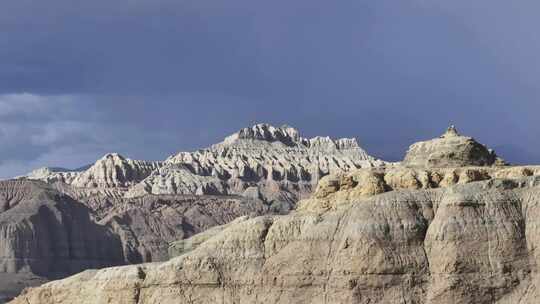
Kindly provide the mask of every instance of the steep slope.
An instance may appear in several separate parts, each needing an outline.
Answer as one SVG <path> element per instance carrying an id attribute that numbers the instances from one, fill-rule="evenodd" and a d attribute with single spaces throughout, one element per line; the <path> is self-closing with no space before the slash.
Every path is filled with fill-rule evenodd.
<path id="1" fill-rule="evenodd" d="M 124 199 L 120 201 L 116 201 L 112 208 L 108 208 L 98 223 L 111 228 L 115 234 L 119 236 L 127 263 L 134 264 L 148 262 L 164 261 L 169 259 L 168 251 L 170 243 L 177 240 L 187 238 L 215 226 L 222 225 L 242 216 L 255 216 L 272 213 L 267 206 L 260 201 L 250 200 L 240 197 L 204 196 L 178 196 L 168 195 L 162 196 L 149 195 L 134 199 Z"/>
<path id="2" fill-rule="evenodd" d="M 494 151 L 479 143 L 471 137 L 464 136 L 460 135 L 455 127 L 451 126 L 443 135 L 438 138 L 427 141 L 415 143 L 409 149 L 402 164 L 409 167 L 451 167 L 474 166 L 482 166 L 503 165 L 506 163 L 496 155 Z"/>
<path id="3" fill-rule="evenodd" d="M 18 178 L 26 178 L 32 180 L 39 180 L 44 181 L 48 183 L 62 182 L 64 183 L 71 184 L 76 177 L 82 172 L 88 169 L 90 166 L 75 170 L 71 170 L 63 168 L 59 168 L 45 167 L 34 170 L 25 176 Z"/>
<path id="4" fill-rule="evenodd" d="M 387 164 L 372 157 L 359 147 L 355 139 L 342 139 L 334 140 L 327 137 L 303 138 L 296 129 L 286 126 L 277 128 L 267 124 L 260 124 L 242 130 L 228 137 L 222 142 L 205 149 L 193 152 L 181 152 L 162 162 L 150 162 L 127 159 L 117 154 L 108 154 L 86 170 L 79 172 L 56 172 L 45 169 L 31 173 L 27 178 L 42 180 L 50 183 L 61 182 L 71 185 L 82 193 L 91 194 L 100 193 L 108 196 L 134 198 L 149 194 L 162 195 L 238 195 L 250 197 L 254 195 L 270 205 L 275 204 L 276 208 L 289 209 L 299 200 L 308 196 L 321 177 L 330 174 L 365 167 L 383 166 Z"/>
<path id="5" fill-rule="evenodd" d="M 68 279 L 50 283 L 21 295 L 13 303 L 181 303 L 480 303 L 537 303 L 539 282 L 537 246 L 539 232 L 535 221 L 540 215 L 540 180 L 537 176 L 518 179 L 497 179 L 428 190 L 400 190 L 355 200 L 340 210 L 321 213 L 300 212 L 285 216 L 265 216 L 235 223 L 209 239 L 194 250 L 166 263 L 131 266 L 84 272 Z"/>
<path id="6" fill-rule="evenodd" d="M 260 124 L 252 127 L 243 129 L 228 137 L 224 141 L 209 148 L 192 153 L 180 153 L 167 159 L 166 163 L 174 165 L 180 164 L 194 174 L 224 181 L 228 193 L 241 194 L 249 187 L 257 187 L 263 199 L 267 201 L 285 201 L 294 202 L 309 195 L 321 177 L 332 173 L 348 171 L 352 169 L 385 165 L 383 161 L 376 160 L 359 147 L 355 139 L 343 139 L 333 140 L 327 137 L 317 137 L 310 139 L 303 138 L 296 129 L 286 126 L 278 128 L 265 124 Z M 222 187 L 217 182 L 211 191 Z M 168 179 L 161 182 L 165 184 Z"/>
<path id="7" fill-rule="evenodd" d="M 0 294 L 13 292 L 10 288 L 19 288 L 23 286 L 10 287 L 15 283 L 7 278 L 33 277 L 42 279 L 38 281 L 61 278 L 77 273 L 83 270 L 123 264 L 124 260 L 121 248 L 120 238 L 116 236 L 105 226 L 96 224 L 90 217 L 90 210 L 84 205 L 40 182 L 20 181 L 5 181 L 0 183 L 0 205 L 4 206 L 0 212 L 0 275 L 3 279 L 0 283 Z"/>
<path id="8" fill-rule="evenodd" d="M 494 153 L 469 138 L 460 136 L 452 127 L 442 138 L 413 145 L 406 158 L 405 166 L 394 166 L 337 170 L 322 178 L 311 198 L 301 201 L 296 212 L 283 216 L 243 217 L 227 225 L 211 229 L 190 239 L 175 242 L 171 248 L 172 255 L 180 255 L 168 262 L 91 271 L 34 289 L 16 299 L 13 303 L 179 303 L 480 303 L 537 303 L 539 283 L 537 247 L 540 243 L 537 219 L 540 215 L 540 167 L 526 166 L 519 167 L 501 166 Z M 291 130 L 267 131 L 263 128 L 243 131 L 222 143 L 227 146 L 263 138 L 271 145 L 277 141 L 292 147 L 297 143 L 308 144 Z"/>
<path id="9" fill-rule="evenodd" d="M 62 278 L 89 269 L 143 262 L 164 261 L 168 259 L 169 243 L 174 241 L 192 236 L 213 226 L 225 224 L 240 216 L 256 216 L 271 213 L 270 207 L 257 200 L 231 196 L 159 196 L 149 195 L 132 199 L 116 198 L 98 194 L 77 199 L 67 194 L 70 189 L 64 185 L 63 194 L 54 188 L 59 184 L 49 185 L 39 181 L 13 180 L 0 183 L 0 304 L 5 299 L 16 296 L 24 287 L 38 285 L 48 280 Z"/>

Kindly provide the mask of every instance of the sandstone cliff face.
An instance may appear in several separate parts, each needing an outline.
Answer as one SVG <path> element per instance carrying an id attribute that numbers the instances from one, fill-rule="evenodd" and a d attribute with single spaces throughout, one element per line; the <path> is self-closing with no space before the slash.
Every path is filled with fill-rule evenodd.
<path id="1" fill-rule="evenodd" d="M 98 223 L 110 227 L 115 234 L 119 236 L 126 262 L 133 264 L 148 262 L 165 261 L 169 259 L 168 251 L 171 242 L 187 238 L 215 226 L 223 225 L 241 216 L 257 216 L 272 213 L 268 206 L 259 201 L 249 200 L 239 197 L 197 196 L 159 196 L 147 195 L 147 196 L 135 199 L 116 201 L 114 207 L 108 209 Z"/>
<path id="2" fill-rule="evenodd" d="M 537 243 L 540 194 L 540 180 L 537 176 L 515 179 L 493 179 L 445 188 L 421 190 L 400 190 L 357 199 L 339 210 L 320 213 L 300 212 L 285 216 L 267 216 L 241 221 L 227 227 L 192 251 L 166 263 L 124 267 L 85 272 L 65 280 L 50 283 L 21 295 L 12 303 L 271 303 L 537 303 L 538 267 Z"/>
<path id="3" fill-rule="evenodd" d="M 427 141 L 416 143 L 410 147 L 402 164 L 409 167 L 451 167 L 474 166 L 482 166 L 503 165 L 504 161 L 498 157 L 494 152 L 470 137 L 463 136 L 458 133 L 453 125 L 441 137 Z"/>
<path id="4" fill-rule="evenodd" d="M 101 194 L 76 199 L 68 195 L 69 189 L 64 187 L 64 194 L 58 191 L 51 185 L 35 181 L 20 180 L 0 182 L 0 256 L 0 299 L 15 296 L 26 286 L 33 286 L 48 280 L 63 278 L 87 269 L 93 269 L 111 266 L 168 260 L 169 242 L 189 237 L 217 225 L 222 225 L 242 216 L 255 216 L 272 213 L 269 206 L 258 200 L 236 197 L 206 196 L 156 196 L 152 195 L 131 199 L 107 197 Z"/>
<path id="5" fill-rule="evenodd" d="M 358 169 L 345 173 L 330 175 L 322 178 L 311 198 L 300 201 L 296 210 L 318 212 L 338 209 L 360 199 L 391 191 L 445 188 L 480 181 L 499 179 L 517 179 L 532 176 L 540 176 L 540 166 L 494 167 L 470 167 L 448 168 L 410 168 L 399 166 L 389 168 Z"/>
<path id="6" fill-rule="evenodd" d="M 383 166 L 387 164 L 370 156 L 352 139 L 342 139 L 334 140 L 327 137 L 303 138 L 296 129 L 286 126 L 277 128 L 264 123 L 238 131 L 220 143 L 199 151 L 179 153 L 161 162 L 132 160 L 115 153 L 108 154 L 89 167 L 79 170 L 46 169 L 36 170 L 25 178 L 45 181 L 60 192 L 87 206 L 94 221 L 109 228 L 120 240 L 125 263 L 134 263 L 162 261 L 167 259 L 169 242 L 183 239 L 217 225 L 222 225 L 240 216 L 288 213 L 298 200 L 309 196 L 320 178 L 329 174 L 344 172 L 365 167 Z"/>

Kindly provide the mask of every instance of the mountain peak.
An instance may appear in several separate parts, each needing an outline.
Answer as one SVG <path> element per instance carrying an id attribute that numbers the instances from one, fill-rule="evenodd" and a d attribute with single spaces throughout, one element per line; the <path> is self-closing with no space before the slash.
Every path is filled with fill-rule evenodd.
<path id="1" fill-rule="evenodd" d="M 107 153 L 100 159 L 101 161 L 108 160 L 116 160 L 123 161 L 127 159 L 119 153 Z"/>
<path id="2" fill-rule="evenodd" d="M 484 145 L 478 142 L 473 138 L 459 134 L 455 126 L 451 125 L 442 136 L 431 140 L 419 142 L 411 145 L 405 157 L 403 164 L 412 167 L 453 167 L 476 166 L 484 166 L 503 165 L 506 163 L 496 155 L 494 151 L 489 149 Z"/>
<path id="3" fill-rule="evenodd" d="M 235 144 L 239 142 L 247 143 L 251 144 L 252 141 L 260 141 L 273 143 L 278 142 L 290 147 L 299 147 L 303 148 L 348 150 L 351 149 L 360 149 L 360 146 L 355 138 L 347 138 L 333 139 L 328 136 L 318 136 L 311 138 L 306 138 L 302 137 L 298 129 L 285 124 L 280 127 L 276 127 L 266 123 L 261 123 L 250 127 L 244 128 L 226 138 L 221 144 L 226 146 Z"/>
<path id="4" fill-rule="evenodd" d="M 279 142 L 283 143 L 287 145 L 294 145 L 299 143 L 302 139 L 298 130 L 294 128 L 287 125 L 283 125 L 282 127 L 276 127 L 272 125 L 265 123 L 261 123 L 255 125 L 251 127 L 244 128 L 226 138 L 223 143 L 227 144 L 231 144 L 239 140 L 255 140 L 271 142 Z"/>

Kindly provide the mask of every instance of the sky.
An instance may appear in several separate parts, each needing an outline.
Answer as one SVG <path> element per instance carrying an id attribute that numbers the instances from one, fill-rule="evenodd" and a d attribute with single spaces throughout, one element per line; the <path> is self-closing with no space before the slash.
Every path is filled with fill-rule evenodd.
<path id="1" fill-rule="evenodd" d="M 464 133 L 497 150 L 502 157 L 513 163 L 540 163 L 540 126 L 537 122 L 540 105 L 540 38 L 538 34 L 540 2 L 533 0 L 508 1 L 496 0 L 347 0 L 333 1 L 311 0 L 115 0 L 74 1 L 70 0 L 2 0 L 0 7 L 0 178 L 16 176 L 42 166 L 79 167 L 93 162 L 108 152 L 117 152 L 134 159 L 160 160 L 178 151 L 191 151 L 221 141 L 226 135 L 256 123 L 287 124 L 298 128 L 304 136 L 356 137 L 369 153 L 387 160 L 400 160 L 411 143 L 440 135 L 450 124 L 454 124 Z"/>

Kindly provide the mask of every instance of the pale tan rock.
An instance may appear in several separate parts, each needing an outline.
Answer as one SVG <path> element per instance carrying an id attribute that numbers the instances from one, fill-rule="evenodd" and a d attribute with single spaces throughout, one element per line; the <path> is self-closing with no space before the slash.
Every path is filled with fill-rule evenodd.
<path id="1" fill-rule="evenodd" d="M 481 166 L 504 165 L 504 161 L 497 157 L 495 153 L 479 143 L 473 138 L 460 135 L 453 125 L 441 137 L 427 141 L 415 143 L 409 149 L 402 164 L 409 167 L 424 168 L 464 167 L 467 166 Z"/>
<path id="2" fill-rule="evenodd" d="M 169 304 L 176 303 L 339 303 L 385 303 L 453 304 L 458 303 L 495 304 L 533 304 L 538 302 L 538 269 L 540 254 L 535 250 L 540 240 L 537 220 L 540 215 L 540 177 L 527 177 L 513 180 L 496 179 L 460 184 L 447 188 L 393 191 L 357 200 L 339 210 L 320 214 L 300 212 L 284 216 L 259 217 L 231 225 L 201 244 L 196 249 L 168 262 L 84 272 L 80 275 L 32 289 L 11 302 L 15 304 L 82 303 Z"/>
<path id="3" fill-rule="evenodd" d="M 496 171 L 493 175 L 493 177 L 498 178 L 518 178 L 536 175 L 538 175 L 538 169 L 534 167 L 509 167 L 511 168 L 507 168 L 500 170 Z"/>
<path id="4" fill-rule="evenodd" d="M 464 184 L 476 181 L 487 180 L 491 178 L 486 170 L 481 169 L 477 168 L 472 168 L 474 169 L 466 169 L 460 170 L 459 177 L 459 182 L 460 184 Z"/>
<path id="5" fill-rule="evenodd" d="M 385 168 L 359 169 L 322 178 L 312 197 L 298 202 L 297 210 L 317 212 L 322 212 L 339 208 L 356 200 L 390 191 L 438 188 L 448 188 L 460 184 L 465 184 L 497 178 L 521 178 L 536 175 L 540 175 L 540 171 L 535 166 L 523 167 L 470 167 L 448 168 L 429 168 L 425 169 L 396 166 Z"/>
<path id="6" fill-rule="evenodd" d="M 163 194 L 176 189 L 196 189 L 217 180 L 228 194 L 241 194 L 257 203 L 260 197 L 270 200 L 293 201 L 308 195 L 317 181 L 318 185 L 313 196 L 298 203 L 298 211 L 286 216 L 269 216 L 246 219 L 210 230 L 188 241 L 177 241 L 179 257 L 164 263 L 92 271 L 32 290 L 18 298 L 14 303 L 334 303 L 535 303 L 538 298 L 538 228 L 540 190 L 537 167 L 500 167 L 501 161 L 485 147 L 451 129 L 440 139 L 412 146 L 403 166 L 390 165 L 373 168 L 377 162 L 354 161 L 360 154 L 355 141 L 325 138 L 303 139 L 293 128 L 260 125 L 240 131 L 210 149 L 192 153 L 180 153 L 140 183 L 151 186 L 138 193 L 151 193 L 154 184 L 165 185 Z M 163 239 L 173 237 L 168 227 L 185 224 L 174 220 L 178 209 L 152 202 L 152 214 L 128 209 L 122 211 L 122 217 L 104 219 L 128 246 L 126 253 L 136 247 L 135 252 L 158 251 Z M 185 214 L 187 218 L 200 218 L 205 210 Z M 175 165 L 174 174 L 164 173 Z M 145 232 L 141 235 L 133 233 L 132 229 Z M 122 225 L 133 220 L 138 224 Z M 195 190 L 198 196 L 206 192 Z"/>
<path id="7" fill-rule="evenodd" d="M 384 179 L 388 186 L 392 189 L 419 189 L 423 187 L 422 183 L 417 179 L 418 172 L 412 169 L 404 168 L 397 169 L 391 170 L 385 174 Z"/>
<path id="8" fill-rule="evenodd" d="M 76 187 L 83 188 L 124 188 L 132 186 L 146 178 L 149 174 L 161 166 L 160 162 L 148 162 L 128 159 L 116 153 L 112 153 L 106 155 L 85 171 L 76 176 L 70 184 Z"/>
<path id="9" fill-rule="evenodd" d="M 222 142 L 194 152 L 180 152 L 161 162 L 154 162 L 128 159 L 116 153 L 108 154 L 91 166 L 83 170 L 70 172 L 64 170 L 44 168 L 31 173 L 25 178 L 41 180 L 51 183 L 62 182 L 81 189 L 77 191 L 92 195 L 97 193 L 107 196 L 134 198 L 149 194 L 158 195 L 243 195 L 247 188 L 259 187 L 260 199 L 268 203 L 287 203 L 286 208 L 291 209 L 298 200 L 309 197 L 321 178 L 326 175 L 347 172 L 353 169 L 385 166 L 390 164 L 372 157 L 358 145 L 356 139 L 349 138 L 335 139 L 324 137 L 305 138 L 300 135 L 299 131 L 289 126 L 276 127 L 266 124 L 258 124 L 251 127 L 243 129 L 229 136 Z"/>

